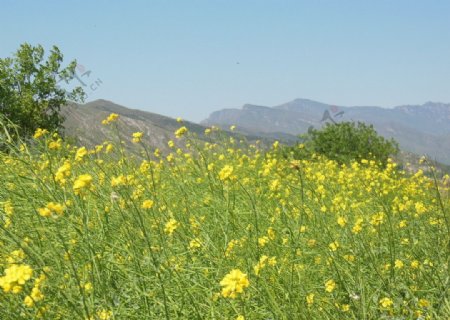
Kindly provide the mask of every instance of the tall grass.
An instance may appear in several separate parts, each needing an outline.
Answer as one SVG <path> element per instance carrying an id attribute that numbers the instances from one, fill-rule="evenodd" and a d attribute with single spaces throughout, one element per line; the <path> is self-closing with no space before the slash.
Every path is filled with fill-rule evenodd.
<path id="1" fill-rule="evenodd" d="M 147 146 L 144 137 L 134 136 L 143 156 L 130 155 L 120 136 L 120 121 L 112 116 L 104 124 L 111 129 L 111 140 L 90 150 L 68 145 L 57 136 L 40 130 L 31 144 L 18 146 L 0 154 L 0 253 L 1 319 L 353 319 L 444 319 L 450 315 L 449 288 L 449 191 L 440 181 L 427 178 L 420 171 L 411 176 L 399 171 L 392 161 L 382 170 L 374 161 L 363 161 L 346 167 L 314 155 L 310 160 L 297 161 L 283 157 L 277 143 L 268 151 L 225 136 L 215 129 L 209 130 L 211 140 L 205 143 L 192 138 L 185 130 L 177 131 L 170 154 L 164 156 Z"/>

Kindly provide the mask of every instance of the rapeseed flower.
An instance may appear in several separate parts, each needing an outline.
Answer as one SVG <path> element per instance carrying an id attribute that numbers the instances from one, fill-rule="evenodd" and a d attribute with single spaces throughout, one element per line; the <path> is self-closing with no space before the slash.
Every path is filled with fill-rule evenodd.
<path id="1" fill-rule="evenodd" d="M 48 143 L 48 148 L 51 150 L 59 150 L 61 147 L 62 143 L 61 139 L 57 139 L 59 140 L 53 140 Z"/>
<path id="2" fill-rule="evenodd" d="M 180 138 L 184 135 L 185 135 L 188 130 L 184 125 L 183 127 L 182 127 L 175 131 L 175 134 L 176 138 Z"/>
<path id="3" fill-rule="evenodd" d="M 54 202 L 49 202 L 45 207 L 41 208 L 38 209 L 39 214 L 44 217 L 49 217 L 56 214 L 56 216 L 61 216 L 63 213 L 65 209 L 64 206 L 58 203 Z"/>
<path id="4" fill-rule="evenodd" d="M 44 135 L 50 132 L 47 131 L 49 130 L 38 128 L 35 132 L 33 136 L 34 139 L 38 139 Z"/>
<path id="5" fill-rule="evenodd" d="M 28 265 L 24 264 L 13 264 L 5 270 L 5 275 L 0 278 L 0 286 L 6 293 L 9 292 L 17 293 L 21 292 L 23 286 L 32 276 L 33 272 L 32 268 Z"/>
<path id="6" fill-rule="evenodd" d="M 179 221 L 178 223 L 175 219 L 171 218 L 166 224 L 164 230 L 168 235 L 172 235 L 175 230 L 176 230 L 179 225 Z"/>
<path id="7" fill-rule="evenodd" d="M 153 207 L 154 203 L 154 201 L 152 200 L 146 199 L 148 200 L 144 200 L 141 206 L 144 209 L 149 209 Z"/>
<path id="8" fill-rule="evenodd" d="M 235 299 L 234 298 L 245 291 L 243 290 L 249 286 L 249 281 L 247 275 L 238 269 L 233 269 L 220 281 L 220 285 L 223 287 L 221 293 L 223 297 Z"/>
<path id="9" fill-rule="evenodd" d="M 313 304 L 314 303 L 314 299 L 315 295 L 314 293 L 311 293 L 306 296 L 306 301 L 308 305 L 309 306 Z"/>
<path id="10" fill-rule="evenodd" d="M 143 133 L 141 132 L 136 132 L 132 134 L 132 142 L 135 143 L 139 143 L 141 140 L 143 136 Z"/>
<path id="11" fill-rule="evenodd" d="M 91 175 L 87 174 L 83 174 L 79 176 L 78 176 L 74 183 L 73 188 L 75 194 L 78 195 L 80 194 L 83 189 L 86 189 L 90 187 L 93 179 Z"/>
<path id="12" fill-rule="evenodd" d="M 330 293 L 334 291 L 336 287 L 336 285 L 335 281 L 331 279 L 331 280 L 326 281 L 325 284 L 325 291 Z"/>
<path id="13" fill-rule="evenodd" d="M 102 123 L 103 124 L 105 125 L 117 121 L 117 120 L 119 117 L 119 115 L 115 113 L 111 113 L 107 118 L 108 119 L 103 120 Z"/>
<path id="14" fill-rule="evenodd" d="M 56 173 L 55 176 L 55 181 L 57 182 L 61 185 L 65 185 L 67 178 L 70 176 L 71 172 L 71 164 L 69 160 L 66 160 L 63 165 L 58 168 Z"/>
<path id="15" fill-rule="evenodd" d="M 381 299 L 380 299 L 379 303 L 381 307 L 386 309 L 392 307 L 393 303 L 393 302 L 390 298 L 386 297 L 385 297 Z"/>
<path id="16" fill-rule="evenodd" d="M 88 153 L 87 149 L 85 147 L 82 147 L 78 148 L 76 153 L 75 156 L 75 161 L 81 162 L 83 159 Z"/>
<path id="17" fill-rule="evenodd" d="M 219 179 L 223 181 L 224 181 L 231 178 L 233 173 L 233 167 L 229 165 L 225 165 L 221 170 L 219 173 Z"/>
<path id="18" fill-rule="evenodd" d="M 332 251 L 337 251 L 337 250 L 339 247 L 340 246 L 338 241 L 335 241 L 329 244 L 329 249 Z"/>
<path id="19" fill-rule="evenodd" d="M 189 248 L 192 249 L 197 249 L 201 247 L 201 243 L 199 239 L 197 238 L 193 239 L 192 239 L 189 244 Z"/>

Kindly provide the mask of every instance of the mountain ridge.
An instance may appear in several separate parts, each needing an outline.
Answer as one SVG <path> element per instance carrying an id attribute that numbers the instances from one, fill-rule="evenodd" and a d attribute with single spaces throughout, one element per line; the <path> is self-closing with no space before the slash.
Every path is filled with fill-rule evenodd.
<path id="1" fill-rule="evenodd" d="M 206 125 L 215 125 L 222 126 L 235 125 L 242 130 L 248 133 L 258 134 L 263 133 L 268 136 L 273 133 L 296 136 L 307 132 L 310 127 L 321 128 L 326 122 L 359 121 L 372 124 L 377 131 L 383 136 L 396 139 L 404 150 L 420 154 L 425 154 L 443 163 L 450 164 L 450 104 L 439 102 L 428 101 L 420 105 L 402 105 L 389 108 L 374 106 L 339 106 L 302 98 L 298 98 L 289 102 L 271 107 L 247 104 L 240 108 L 229 108 L 215 111 L 206 119 L 200 123 Z"/>

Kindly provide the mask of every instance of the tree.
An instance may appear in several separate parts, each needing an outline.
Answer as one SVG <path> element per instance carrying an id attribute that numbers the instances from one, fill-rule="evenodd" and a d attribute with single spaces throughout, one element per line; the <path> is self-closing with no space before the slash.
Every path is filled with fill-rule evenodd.
<path id="1" fill-rule="evenodd" d="M 67 83 L 75 76 L 76 61 L 71 61 L 67 67 L 62 68 L 63 56 L 58 48 L 54 45 L 46 59 L 42 45 L 34 46 L 26 43 L 21 45 L 12 58 L 0 59 L 0 114 L 16 125 L 18 134 L 22 137 L 29 137 L 39 128 L 55 131 L 60 129 L 64 120 L 60 112 L 62 106 L 66 105 L 68 101 L 83 101 L 84 93 L 81 87 L 77 87 L 69 91 L 57 84 L 63 82 Z"/>
<path id="2" fill-rule="evenodd" d="M 328 123 L 321 130 L 313 129 L 303 136 L 305 148 L 306 152 L 321 154 L 332 160 L 342 163 L 347 163 L 353 160 L 374 160 L 385 166 L 389 157 L 397 154 L 399 150 L 397 142 L 392 139 L 386 139 L 378 134 L 372 126 L 361 122 L 342 122 L 333 124 Z"/>

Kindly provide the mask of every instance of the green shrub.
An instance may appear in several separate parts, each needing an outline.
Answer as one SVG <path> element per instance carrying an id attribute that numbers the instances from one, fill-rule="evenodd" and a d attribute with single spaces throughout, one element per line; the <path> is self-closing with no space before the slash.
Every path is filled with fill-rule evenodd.
<path id="1" fill-rule="evenodd" d="M 388 140 L 378 134 L 372 126 L 361 122 L 343 122 L 341 123 L 331 124 L 327 123 L 326 126 L 319 130 L 315 129 L 311 129 L 308 133 L 302 136 L 302 144 L 305 148 L 299 148 L 299 145 L 289 150 L 294 152 L 294 157 L 300 158 L 307 157 L 312 153 L 323 155 L 332 160 L 342 163 L 348 163 L 353 160 L 359 161 L 364 159 L 369 160 L 375 160 L 383 166 L 385 166 L 389 157 L 397 154 L 399 150 L 397 142 L 392 139 Z"/>

